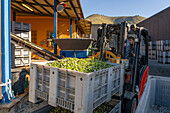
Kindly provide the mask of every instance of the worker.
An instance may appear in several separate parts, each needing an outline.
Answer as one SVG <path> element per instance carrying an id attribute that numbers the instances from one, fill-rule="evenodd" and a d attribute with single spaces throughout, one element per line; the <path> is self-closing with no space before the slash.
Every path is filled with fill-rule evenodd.
<path id="1" fill-rule="evenodd" d="M 133 63 L 133 62 L 135 55 L 135 50 L 134 41 L 134 37 L 130 36 L 132 37 L 128 37 L 128 42 L 129 42 L 128 46 L 129 44 L 127 51 L 127 58 L 129 61 L 129 69 Z"/>
<path id="2" fill-rule="evenodd" d="M 130 45 L 129 56 L 130 57 L 134 57 L 135 56 L 134 52 L 135 54 L 134 45 L 134 37 L 129 37 L 128 40 Z"/>

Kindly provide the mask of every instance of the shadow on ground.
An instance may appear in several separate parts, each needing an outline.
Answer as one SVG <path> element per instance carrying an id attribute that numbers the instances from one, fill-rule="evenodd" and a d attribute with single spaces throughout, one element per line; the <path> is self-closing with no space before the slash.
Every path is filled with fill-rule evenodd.
<path id="1" fill-rule="evenodd" d="M 155 60 L 149 60 L 149 75 L 153 75 L 160 76 L 170 77 L 170 64 L 165 64 L 159 63 Z"/>

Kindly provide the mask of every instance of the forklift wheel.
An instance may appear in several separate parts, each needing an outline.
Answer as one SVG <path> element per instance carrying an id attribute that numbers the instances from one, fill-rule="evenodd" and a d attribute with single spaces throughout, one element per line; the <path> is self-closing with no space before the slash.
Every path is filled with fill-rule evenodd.
<path id="1" fill-rule="evenodd" d="M 124 113 L 135 113 L 137 105 L 137 100 L 138 99 L 134 98 L 131 100 L 126 100 L 125 103 L 124 109 Z"/>

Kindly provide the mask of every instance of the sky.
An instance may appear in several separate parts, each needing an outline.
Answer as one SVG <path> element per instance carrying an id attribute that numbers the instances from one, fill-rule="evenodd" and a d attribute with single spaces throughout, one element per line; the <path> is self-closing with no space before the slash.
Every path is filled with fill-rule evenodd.
<path id="1" fill-rule="evenodd" d="M 81 2 L 82 7 L 84 15 L 85 18 L 90 15 L 93 14 L 100 14 L 102 15 L 114 17 L 115 16 L 132 16 L 139 15 L 147 18 L 151 16 L 168 7 L 170 7 L 170 0 L 80 0 Z"/>

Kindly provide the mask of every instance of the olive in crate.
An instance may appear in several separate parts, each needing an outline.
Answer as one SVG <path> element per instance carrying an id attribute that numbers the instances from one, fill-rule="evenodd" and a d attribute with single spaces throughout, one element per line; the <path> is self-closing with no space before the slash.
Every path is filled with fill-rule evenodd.
<path id="1" fill-rule="evenodd" d="M 95 59 L 88 58 L 86 59 L 70 58 L 66 58 L 64 59 L 58 60 L 54 62 L 47 63 L 48 67 L 49 66 L 60 68 L 73 70 L 75 71 L 88 73 L 96 71 L 107 68 L 112 67 L 112 65 L 110 65 L 105 62 Z"/>

